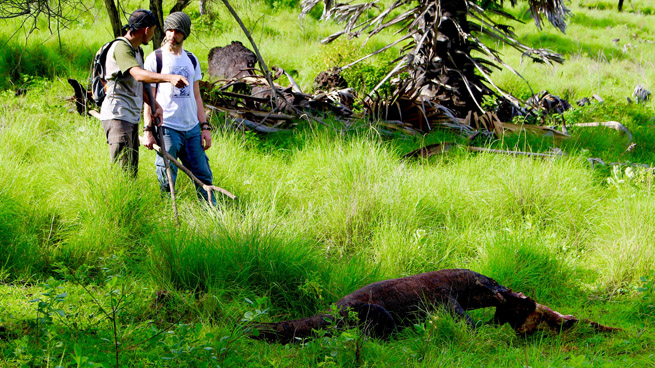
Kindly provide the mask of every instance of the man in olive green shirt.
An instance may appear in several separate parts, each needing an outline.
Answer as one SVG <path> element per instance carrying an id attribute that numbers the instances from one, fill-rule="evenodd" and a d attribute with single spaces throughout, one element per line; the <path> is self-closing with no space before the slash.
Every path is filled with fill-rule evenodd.
<path id="1" fill-rule="evenodd" d="M 140 46 L 147 45 L 154 35 L 157 20 L 150 11 L 143 9 L 138 9 L 131 14 L 128 22 L 126 34 L 113 43 L 108 51 L 105 67 L 105 73 L 107 77 L 106 96 L 101 107 L 100 116 L 109 146 L 112 162 L 119 162 L 123 168 L 136 177 L 138 171 L 139 133 L 138 127 L 144 102 L 149 103 L 146 93 L 144 98 L 144 83 L 161 83 L 168 82 L 178 88 L 190 85 L 188 81 L 184 76 L 172 74 L 162 74 L 150 72 L 143 69 L 143 52 Z M 152 116 L 161 118 L 162 111 L 160 106 L 154 101 L 156 108 Z"/>

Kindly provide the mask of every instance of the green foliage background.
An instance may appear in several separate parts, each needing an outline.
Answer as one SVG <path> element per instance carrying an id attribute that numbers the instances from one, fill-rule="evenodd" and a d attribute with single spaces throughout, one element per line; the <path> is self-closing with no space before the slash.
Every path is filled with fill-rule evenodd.
<path id="1" fill-rule="evenodd" d="M 238 195 L 236 202 L 222 197 L 219 211 L 196 202 L 192 184 L 180 177 L 177 190 L 182 225 L 176 229 L 169 201 L 160 198 L 154 172 L 154 153 L 143 149 L 139 177 L 134 181 L 110 165 L 102 128 L 94 119 L 73 114 L 67 77 L 86 80 L 93 52 L 112 36 L 99 2 L 58 37 L 47 32 L 45 23 L 27 39 L 16 20 L 7 21 L 0 34 L 0 237 L 0 360 L 5 367 L 116 366 L 116 340 L 121 344 L 117 360 L 121 366 L 255 367 L 268 366 L 529 366 L 534 367 L 653 366 L 653 305 L 655 212 L 652 169 L 627 166 L 592 166 L 587 159 L 600 157 L 607 162 L 654 164 L 654 103 L 627 103 L 636 83 L 655 91 L 655 25 L 650 1 L 631 1 L 619 15 L 613 2 L 573 1 L 573 16 L 566 36 L 549 28 L 537 33 L 522 5 L 510 11 L 527 24 L 516 24 L 517 37 L 538 47 L 547 47 L 564 54 L 568 61 L 559 67 L 521 63 L 521 56 L 497 46 L 536 91 L 547 90 L 572 101 L 598 93 L 606 101 L 572 109 L 563 116 L 567 123 L 616 120 L 631 129 L 633 142 L 609 129 L 570 128 L 572 137 L 565 141 L 521 135 L 487 143 L 490 147 L 545 152 L 556 146 L 567 153 L 561 159 L 547 160 L 455 151 L 434 159 L 404 159 L 403 155 L 426 144 L 463 139 L 442 130 L 422 137 L 389 137 L 368 126 L 346 133 L 303 123 L 293 132 L 263 137 L 250 132 L 216 131 L 208 154 L 216 183 Z M 597 334 L 583 327 L 564 333 L 519 337 L 508 327 L 482 324 L 494 311 L 482 310 L 471 314 L 480 324 L 474 331 L 439 310 L 385 342 L 368 338 L 357 330 L 333 331 L 316 339 L 286 347 L 247 339 L 250 321 L 274 321 L 310 315 L 329 308 L 330 303 L 369 282 L 455 266 L 476 270 L 561 312 L 624 328 L 619 334 Z M 340 28 L 311 16 L 298 21 L 293 3 L 233 3 L 251 30 L 267 62 L 295 72 L 302 88 L 309 90 L 314 76 L 323 69 L 348 62 L 385 44 L 390 33 L 362 48 L 356 39 L 322 47 L 317 41 Z M 223 7 L 214 3 L 211 15 L 200 18 L 194 5 L 188 10 L 195 23 L 186 47 L 202 57 L 214 46 L 246 40 Z M 398 50 L 347 72 L 346 77 L 358 89 L 367 90 Z M 521 79 L 504 71 L 495 74 L 501 87 L 525 98 L 531 91 Z M 134 1 L 122 4 L 127 10 L 148 5 Z"/>

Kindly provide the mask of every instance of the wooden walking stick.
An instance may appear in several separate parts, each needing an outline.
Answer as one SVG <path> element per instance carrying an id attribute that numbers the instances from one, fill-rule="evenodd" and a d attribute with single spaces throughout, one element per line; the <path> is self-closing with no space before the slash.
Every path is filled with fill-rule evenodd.
<path id="1" fill-rule="evenodd" d="M 153 149 L 159 154 L 164 154 L 169 160 L 172 163 L 189 176 L 195 183 L 199 185 L 208 193 L 208 198 L 209 202 L 213 207 L 213 203 L 211 200 L 213 191 L 219 192 L 227 196 L 232 199 L 236 199 L 236 196 L 227 190 L 217 186 L 204 183 L 199 179 L 187 168 L 181 163 L 166 151 L 162 151 L 160 147 L 156 144 L 153 144 Z"/>
<path id="2" fill-rule="evenodd" d="M 173 210 L 174 211 L 176 226 L 180 227 L 179 226 L 179 218 L 176 203 L 174 184 L 172 177 L 172 172 L 170 166 L 169 160 L 166 154 L 162 154 L 165 152 L 167 153 L 165 146 L 164 138 L 163 133 L 163 127 L 160 126 L 159 118 L 156 118 L 155 123 L 155 127 L 159 139 L 159 143 L 161 147 L 161 151 L 163 160 L 167 175 L 171 197 Z M 155 106 L 155 101 L 149 83 L 145 83 L 144 86 L 149 99 L 149 104 L 152 112 L 154 113 L 156 110 Z"/>

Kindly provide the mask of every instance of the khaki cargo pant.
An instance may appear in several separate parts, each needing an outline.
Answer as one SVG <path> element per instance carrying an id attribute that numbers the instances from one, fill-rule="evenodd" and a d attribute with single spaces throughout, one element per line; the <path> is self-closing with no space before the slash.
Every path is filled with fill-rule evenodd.
<path id="1" fill-rule="evenodd" d="M 135 177 L 137 177 L 139 157 L 139 138 L 138 140 L 139 127 L 138 123 L 136 124 L 121 120 L 103 120 L 102 124 L 106 134 L 107 142 L 109 144 L 111 161 L 115 163 L 118 162 L 126 172 L 130 173 Z"/>

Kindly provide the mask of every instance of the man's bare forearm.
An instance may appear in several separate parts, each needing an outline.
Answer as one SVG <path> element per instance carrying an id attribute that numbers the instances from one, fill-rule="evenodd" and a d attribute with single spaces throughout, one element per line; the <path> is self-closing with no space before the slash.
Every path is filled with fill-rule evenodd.
<path id="1" fill-rule="evenodd" d="M 179 88 L 186 86 L 189 84 L 187 79 L 182 76 L 174 74 L 163 74 L 151 72 L 139 67 L 133 67 L 129 69 L 129 72 L 135 80 L 145 83 L 170 83 L 174 85 Z"/>

